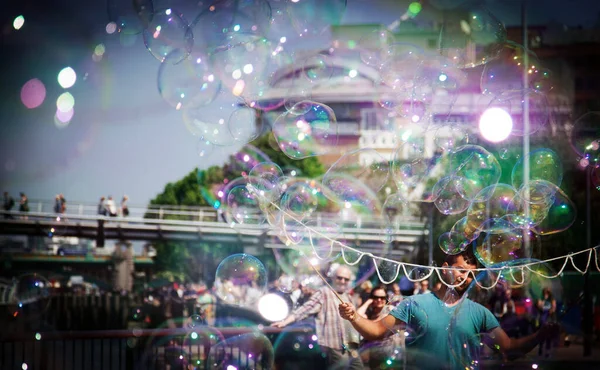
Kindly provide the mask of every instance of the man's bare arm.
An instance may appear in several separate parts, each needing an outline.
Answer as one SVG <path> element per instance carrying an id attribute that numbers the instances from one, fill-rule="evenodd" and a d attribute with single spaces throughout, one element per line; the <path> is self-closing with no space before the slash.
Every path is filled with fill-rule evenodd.
<path id="1" fill-rule="evenodd" d="M 383 339 L 388 332 L 392 330 L 395 326 L 404 324 L 401 321 L 390 315 L 385 316 L 383 319 L 375 321 L 368 320 L 360 316 L 352 305 L 348 303 L 339 304 L 339 311 L 342 318 L 350 321 L 355 329 L 367 340 L 376 340 Z"/>
<path id="2" fill-rule="evenodd" d="M 535 348 L 543 339 L 551 337 L 558 334 L 558 324 L 550 323 L 545 325 L 536 332 L 530 335 L 520 338 L 510 338 L 502 328 L 498 327 L 491 331 L 488 336 L 489 339 L 487 344 L 491 347 L 505 354 L 508 359 L 514 359 L 525 355 Z"/>

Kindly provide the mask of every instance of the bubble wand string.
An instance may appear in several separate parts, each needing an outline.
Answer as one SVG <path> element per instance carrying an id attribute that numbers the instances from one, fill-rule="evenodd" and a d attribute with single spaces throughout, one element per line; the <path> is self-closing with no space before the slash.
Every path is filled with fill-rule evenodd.
<path id="1" fill-rule="evenodd" d="M 249 191 L 257 195 L 283 214 L 288 218 L 295 221 L 300 225 L 316 235 L 328 240 L 333 244 L 339 244 L 344 262 L 349 265 L 355 265 L 365 256 L 372 258 L 379 278 L 383 283 L 388 284 L 397 279 L 401 268 L 410 282 L 417 282 L 427 279 L 435 272 L 442 283 L 450 288 L 454 288 L 465 283 L 466 279 L 458 284 L 450 284 L 444 281 L 440 275 L 440 271 L 449 270 L 454 268 L 448 267 L 427 266 L 395 261 L 388 258 L 376 256 L 371 253 L 366 253 L 351 247 L 322 233 L 307 225 L 303 222 L 284 210 L 277 204 L 261 195 L 254 187 L 249 184 L 247 186 Z M 497 275 L 495 280 L 491 286 L 485 286 L 478 281 L 476 275 L 480 272 L 507 272 L 513 275 L 513 270 L 518 269 L 522 272 L 526 269 L 530 272 L 535 274 L 541 277 L 550 279 L 558 277 L 564 270 L 570 262 L 573 267 L 582 274 L 588 271 L 591 265 L 593 255 L 595 268 L 600 272 L 599 257 L 598 252 L 600 249 L 600 245 L 594 247 L 560 256 L 544 260 L 508 266 L 491 267 L 477 268 L 469 271 L 478 286 L 486 290 L 493 289 L 500 280 L 501 273 Z M 380 272 L 376 261 L 382 261 L 397 264 L 395 277 L 390 280 L 384 279 Z M 532 269 L 532 267 L 541 265 L 563 259 L 565 260 L 557 274 L 549 275 L 542 272 Z M 574 262 L 573 257 L 587 252 L 587 262 L 584 270 L 579 269 Z M 423 276 L 416 278 L 411 278 L 405 267 L 430 270 Z M 350 262 L 346 259 L 345 252 L 347 250 L 359 254 L 359 257 L 354 262 Z M 321 275 L 319 273 L 320 278 L 334 291 Z M 285 233 L 285 225 L 283 229 Z M 317 258 L 321 259 L 317 254 Z"/>

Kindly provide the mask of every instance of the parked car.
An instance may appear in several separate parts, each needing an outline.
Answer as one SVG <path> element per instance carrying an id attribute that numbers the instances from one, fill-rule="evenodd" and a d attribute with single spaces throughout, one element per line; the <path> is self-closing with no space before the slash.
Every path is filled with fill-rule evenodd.
<path id="1" fill-rule="evenodd" d="M 57 251 L 56 254 L 62 256 L 83 256 L 87 255 L 90 250 L 90 248 L 86 245 L 72 245 L 64 244 L 57 247 Z"/>

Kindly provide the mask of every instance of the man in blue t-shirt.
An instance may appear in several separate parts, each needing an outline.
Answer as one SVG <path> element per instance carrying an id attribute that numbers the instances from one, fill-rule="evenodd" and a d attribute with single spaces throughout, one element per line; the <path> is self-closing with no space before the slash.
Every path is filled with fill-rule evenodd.
<path id="1" fill-rule="evenodd" d="M 351 303 L 343 303 L 339 305 L 340 316 L 351 322 L 356 330 L 367 340 L 379 340 L 396 328 L 405 329 L 407 352 L 421 369 L 460 369 L 477 367 L 480 353 L 484 344 L 495 350 L 499 351 L 510 359 L 528 353 L 544 338 L 554 335 L 559 328 L 554 324 L 548 324 L 532 335 L 517 339 L 511 338 L 503 331 L 494 315 L 483 306 L 463 296 L 472 280 L 472 270 L 477 269 L 477 263 L 472 251 L 446 257 L 441 274 L 446 283 L 457 286 L 452 290 L 443 283 L 441 289 L 436 292 L 409 297 L 391 311 L 389 315 L 375 321 L 368 320 L 357 314 Z"/>

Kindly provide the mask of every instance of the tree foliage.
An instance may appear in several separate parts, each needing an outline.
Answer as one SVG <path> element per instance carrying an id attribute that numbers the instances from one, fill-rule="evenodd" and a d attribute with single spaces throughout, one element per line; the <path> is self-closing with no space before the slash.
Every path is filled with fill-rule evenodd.
<path id="1" fill-rule="evenodd" d="M 236 163 L 235 157 L 232 155 L 227 163 L 221 167 L 213 166 L 204 170 L 194 169 L 179 180 L 166 184 L 163 191 L 151 200 L 145 218 L 158 218 L 159 214 L 156 209 L 160 206 L 171 206 L 175 209 L 183 210 L 185 206 L 211 206 L 216 208 L 220 205 L 214 203 L 210 196 L 211 188 L 223 184 L 224 179 L 234 180 L 242 175 L 240 167 Z M 154 260 L 158 274 L 171 279 L 196 281 L 206 275 L 206 269 L 210 268 L 206 262 L 206 255 L 213 261 L 220 261 L 228 255 L 237 251 L 226 246 L 214 245 L 209 245 L 205 243 L 189 243 L 165 241 L 156 243 L 157 255 Z M 324 168 L 317 158 L 312 157 L 300 160 L 293 160 L 280 151 L 273 148 L 269 143 L 270 138 L 266 135 L 259 138 L 251 144 L 261 151 L 269 158 L 283 169 L 294 168 L 298 170 L 301 176 L 314 178 L 324 174 Z M 189 220 L 189 216 L 173 214 L 162 215 L 162 219 L 184 219 Z"/>

